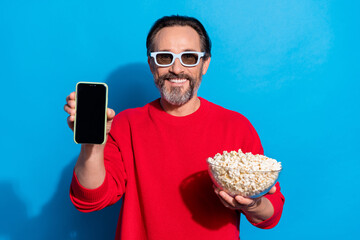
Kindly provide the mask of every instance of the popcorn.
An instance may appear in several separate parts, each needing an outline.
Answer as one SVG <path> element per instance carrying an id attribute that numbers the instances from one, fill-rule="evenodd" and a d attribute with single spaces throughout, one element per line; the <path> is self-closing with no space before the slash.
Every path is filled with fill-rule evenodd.
<path id="1" fill-rule="evenodd" d="M 234 151 L 228 152 L 224 150 L 223 154 L 218 153 L 212 158 L 208 158 L 209 168 L 210 174 L 216 184 L 227 192 L 233 196 L 238 195 L 255 198 L 260 196 L 267 192 L 275 183 L 281 170 L 281 162 L 278 162 L 274 159 L 269 158 L 263 155 L 254 155 L 251 153 L 243 153 L 240 148 L 238 152 Z"/>

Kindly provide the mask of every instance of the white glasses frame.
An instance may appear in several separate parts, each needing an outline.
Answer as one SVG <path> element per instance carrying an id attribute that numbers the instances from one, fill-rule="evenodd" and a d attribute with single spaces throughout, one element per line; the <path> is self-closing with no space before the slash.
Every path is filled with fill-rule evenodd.
<path id="1" fill-rule="evenodd" d="M 179 59 L 180 62 L 183 66 L 188 67 L 192 67 L 198 65 L 200 61 L 200 58 L 204 56 L 205 54 L 205 52 L 187 51 L 182 52 L 178 54 L 173 53 L 168 51 L 160 51 L 158 52 L 152 52 L 151 51 L 150 56 L 153 57 L 156 65 L 162 67 L 166 67 L 170 66 L 174 63 L 176 59 Z M 170 54 L 173 56 L 172 62 L 169 64 L 160 64 L 158 63 L 156 58 L 157 54 L 165 54 L 163 53 Z M 197 62 L 194 64 L 186 64 L 182 62 L 181 56 L 184 54 L 197 54 L 198 56 Z"/>

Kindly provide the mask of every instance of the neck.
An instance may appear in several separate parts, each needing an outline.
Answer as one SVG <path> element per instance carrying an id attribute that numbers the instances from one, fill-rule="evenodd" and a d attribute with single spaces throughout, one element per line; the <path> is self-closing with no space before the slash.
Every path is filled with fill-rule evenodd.
<path id="1" fill-rule="evenodd" d="M 160 99 L 160 102 L 161 106 L 165 112 L 171 115 L 179 117 L 184 116 L 186 116 L 191 114 L 198 110 L 200 106 L 200 100 L 195 94 L 188 102 L 180 106 L 174 105 L 173 105 L 168 102 L 163 98 Z"/>

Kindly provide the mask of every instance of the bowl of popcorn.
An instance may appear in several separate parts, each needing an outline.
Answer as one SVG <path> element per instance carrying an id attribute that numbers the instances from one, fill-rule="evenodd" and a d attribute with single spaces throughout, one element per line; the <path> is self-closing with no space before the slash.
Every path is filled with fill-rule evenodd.
<path id="1" fill-rule="evenodd" d="M 254 155 L 251 153 L 243 153 L 240 148 L 237 152 L 235 151 L 228 152 L 224 150 L 223 154 L 218 153 L 212 158 L 210 157 L 207 159 L 209 174 L 212 180 L 217 187 L 232 196 L 239 195 L 246 197 L 253 198 L 261 197 L 269 191 L 276 183 L 282 169 L 281 162 L 278 162 L 274 159 L 269 158 L 263 155 Z"/>

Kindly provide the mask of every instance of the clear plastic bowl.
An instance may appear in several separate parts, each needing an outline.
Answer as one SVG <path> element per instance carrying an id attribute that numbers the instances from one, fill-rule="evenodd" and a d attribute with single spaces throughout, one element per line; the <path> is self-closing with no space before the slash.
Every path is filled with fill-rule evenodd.
<path id="1" fill-rule="evenodd" d="M 242 169 L 237 169 L 226 167 L 219 166 L 208 162 L 208 168 L 209 174 L 214 184 L 220 189 L 226 192 L 233 197 L 237 195 L 244 196 L 242 197 L 256 198 L 260 197 L 266 194 L 276 183 L 278 179 L 280 173 L 282 169 L 278 170 L 270 171 L 246 171 Z"/>

